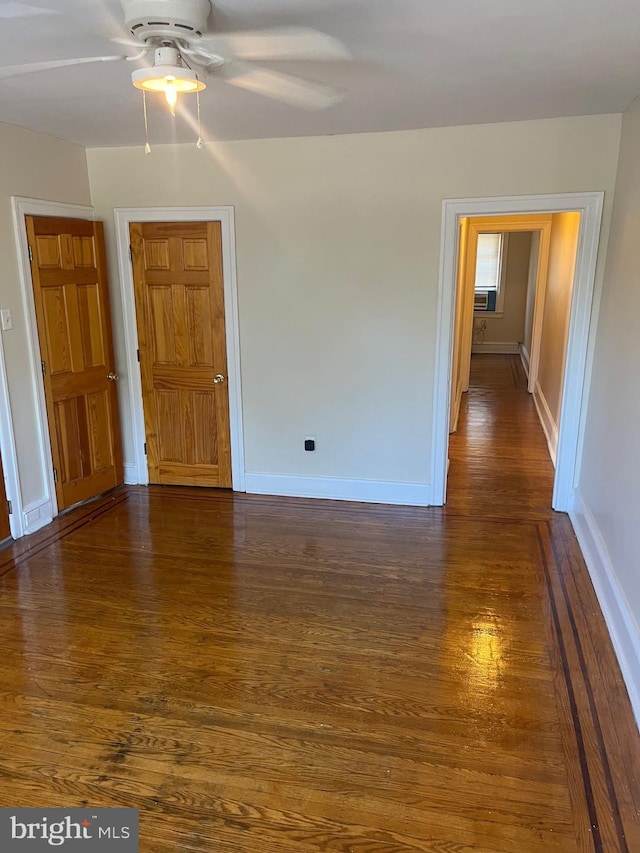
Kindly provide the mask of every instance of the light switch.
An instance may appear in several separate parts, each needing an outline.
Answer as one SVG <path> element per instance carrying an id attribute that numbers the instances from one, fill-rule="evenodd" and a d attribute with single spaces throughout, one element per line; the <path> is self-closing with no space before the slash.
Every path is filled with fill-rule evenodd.
<path id="1" fill-rule="evenodd" d="M 7 331 L 13 329 L 13 324 L 12 317 L 10 309 L 0 309 L 0 317 L 2 329 L 3 331 Z"/>

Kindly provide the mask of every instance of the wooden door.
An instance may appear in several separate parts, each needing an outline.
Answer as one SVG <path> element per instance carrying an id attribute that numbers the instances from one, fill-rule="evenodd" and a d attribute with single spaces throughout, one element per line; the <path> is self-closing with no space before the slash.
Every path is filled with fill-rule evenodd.
<path id="1" fill-rule="evenodd" d="M 0 460 L 0 543 L 11 536 L 9 517 L 9 506 L 6 494 L 3 469 L 1 459 Z"/>
<path id="2" fill-rule="evenodd" d="M 27 216 L 26 220 L 37 321 L 58 506 L 59 511 L 124 482 L 116 384 L 102 223 L 86 220 Z"/>
<path id="3" fill-rule="evenodd" d="M 186 223 L 132 223 L 130 227 L 149 475 L 150 483 L 231 487 L 231 465 L 221 237 L 220 222 L 190 222 Z"/>

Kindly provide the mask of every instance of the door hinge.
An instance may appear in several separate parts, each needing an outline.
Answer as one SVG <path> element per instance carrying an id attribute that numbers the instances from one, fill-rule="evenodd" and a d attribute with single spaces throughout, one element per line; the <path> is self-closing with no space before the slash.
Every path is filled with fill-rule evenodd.
<path id="1" fill-rule="evenodd" d="M 28 255 L 30 262 L 33 261 L 33 254 L 31 245 L 28 245 Z"/>
<path id="2" fill-rule="evenodd" d="M 137 349 L 137 361 L 140 362 L 140 351 L 141 350 Z"/>
<path id="3" fill-rule="evenodd" d="M 13 514 L 12 503 L 11 499 L 7 501 L 8 509 L 8 514 L 11 515 Z"/>
<path id="4" fill-rule="evenodd" d="M 53 478 L 55 483 L 59 482 L 58 481 L 58 473 L 56 468 L 54 466 L 53 471 Z"/>
<path id="5" fill-rule="evenodd" d="M 147 444 L 145 441 L 144 446 L 144 452 L 146 456 L 147 454 Z"/>
<path id="6" fill-rule="evenodd" d="M 132 262 L 133 258 L 133 253 L 132 246 L 133 245 L 129 244 L 129 254 L 130 262 Z"/>
<path id="7" fill-rule="evenodd" d="M 42 360 L 41 362 L 41 366 L 43 377 L 46 373 L 46 364 L 44 360 Z"/>

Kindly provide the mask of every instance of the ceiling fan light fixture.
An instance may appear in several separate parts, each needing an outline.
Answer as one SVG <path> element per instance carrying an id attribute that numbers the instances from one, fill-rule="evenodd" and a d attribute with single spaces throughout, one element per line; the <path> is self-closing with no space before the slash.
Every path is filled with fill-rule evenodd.
<path id="1" fill-rule="evenodd" d="M 206 88 L 205 83 L 201 81 L 193 70 L 183 65 L 179 52 L 176 48 L 166 46 L 157 49 L 154 67 L 137 69 L 132 74 L 132 82 L 135 87 L 146 92 L 159 92 L 164 94 L 172 114 L 174 114 L 178 94 L 198 93 Z"/>
<path id="2" fill-rule="evenodd" d="M 206 86 L 191 69 L 178 66 L 156 66 L 152 68 L 138 69 L 132 73 L 132 83 L 137 88 L 149 92 L 156 92 L 163 93 L 168 104 L 173 114 L 177 100 L 177 94 L 186 94 L 199 92 L 204 90 Z"/>
<path id="3" fill-rule="evenodd" d="M 136 88 L 143 89 L 149 92 L 166 92 L 168 87 L 177 94 L 192 93 L 205 90 L 206 86 L 192 70 L 175 66 L 160 67 L 140 69 L 133 72 L 132 77 L 133 84 Z"/>

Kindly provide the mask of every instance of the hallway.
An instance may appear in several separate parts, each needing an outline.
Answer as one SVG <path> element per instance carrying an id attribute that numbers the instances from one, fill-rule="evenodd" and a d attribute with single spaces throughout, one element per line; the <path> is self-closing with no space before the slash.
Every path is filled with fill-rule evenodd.
<path id="1" fill-rule="evenodd" d="M 469 390 L 462 398 L 457 432 L 450 436 L 450 466 L 447 494 L 447 510 L 459 514 L 470 514 L 474 516 L 544 520 L 554 516 L 551 506 L 554 472 L 546 442 L 532 398 L 526 391 L 526 376 L 518 355 L 474 354 L 472 358 Z"/>
<path id="2" fill-rule="evenodd" d="M 142 853 L 325 853 L 629 853 L 640 849 L 638 735 L 608 637 L 567 518 L 549 510 L 553 470 L 516 358 L 474 358 L 473 381 L 452 446 L 450 501 L 445 510 L 253 496 L 222 491 L 168 487 L 123 487 L 58 519 L 50 527 L 0 553 L 0 641 L 6 656 L 0 676 L 0 806 L 133 806 L 139 808 Z"/>

